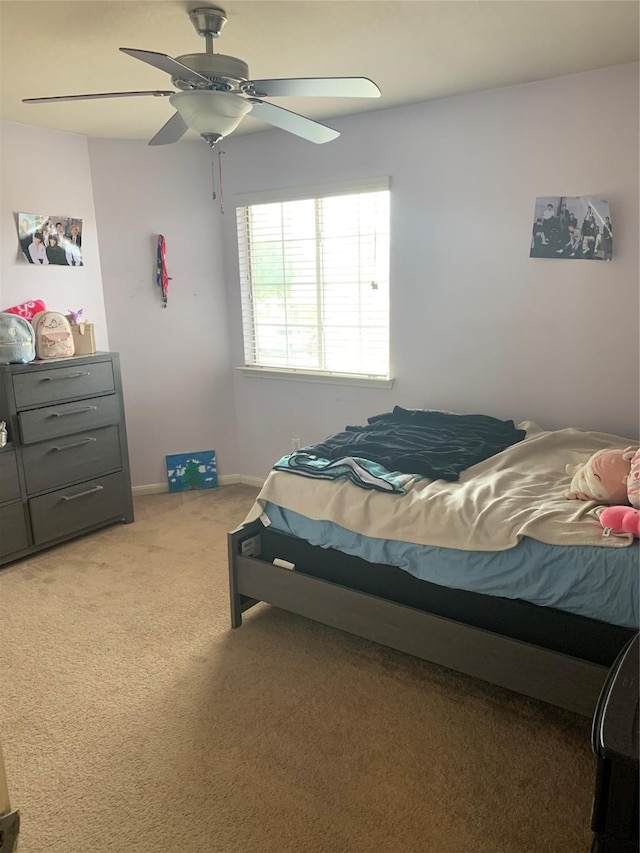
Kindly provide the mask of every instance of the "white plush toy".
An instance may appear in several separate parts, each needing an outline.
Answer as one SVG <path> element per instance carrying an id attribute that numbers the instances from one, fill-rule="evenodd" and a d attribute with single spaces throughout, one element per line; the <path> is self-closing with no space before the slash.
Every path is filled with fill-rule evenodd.
<path id="1" fill-rule="evenodd" d="M 637 507 L 640 496 L 640 451 L 632 447 L 624 449 L 608 449 L 597 451 L 583 464 L 566 466 L 565 472 L 572 475 L 571 487 L 565 493 L 566 498 L 587 501 L 594 500 L 601 504 L 614 505 L 632 504 Z M 629 492 L 629 488 L 633 489 L 633 499 Z"/>

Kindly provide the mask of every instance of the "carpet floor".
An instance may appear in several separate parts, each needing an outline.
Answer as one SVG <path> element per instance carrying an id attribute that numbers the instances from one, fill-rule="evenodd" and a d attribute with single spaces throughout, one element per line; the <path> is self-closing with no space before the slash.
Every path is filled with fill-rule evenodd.
<path id="1" fill-rule="evenodd" d="M 265 605 L 254 607 L 238 631 L 229 628 L 225 532 L 241 522 L 257 491 L 247 486 L 227 486 L 217 490 L 137 498 L 135 524 L 114 526 L 0 570 L 0 726 L 12 801 L 22 812 L 21 853 L 414 853 L 587 853 L 595 762 L 589 750 L 589 721 Z"/>

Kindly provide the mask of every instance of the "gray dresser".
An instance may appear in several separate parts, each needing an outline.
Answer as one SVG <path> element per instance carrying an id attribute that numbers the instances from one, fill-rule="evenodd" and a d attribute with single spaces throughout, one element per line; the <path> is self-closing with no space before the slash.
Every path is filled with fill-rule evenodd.
<path id="1" fill-rule="evenodd" d="M 112 523 L 134 521 L 119 358 L 117 353 L 97 353 L 93 355 L 48 362 L 0 365 L 0 419 L 8 422 L 9 442 L 0 452 L 0 565 Z"/>

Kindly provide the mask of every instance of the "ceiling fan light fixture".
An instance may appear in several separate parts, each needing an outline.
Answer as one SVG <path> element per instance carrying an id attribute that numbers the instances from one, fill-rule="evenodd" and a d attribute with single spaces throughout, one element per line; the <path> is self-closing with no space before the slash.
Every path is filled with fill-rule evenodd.
<path id="1" fill-rule="evenodd" d="M 226 137 L 236 129 L 245 115 L 252 110 L 252 103 L 242 96 L 231 93 L 207 90 L 179 91 L 170 96 L 169 101 L 180 114 L 188 126 L 200 135 Z"/>

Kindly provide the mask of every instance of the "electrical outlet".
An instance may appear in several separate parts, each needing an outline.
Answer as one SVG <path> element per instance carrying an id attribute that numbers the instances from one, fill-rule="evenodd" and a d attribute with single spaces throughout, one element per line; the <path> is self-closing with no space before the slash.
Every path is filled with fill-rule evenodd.
<path id="1" fill-rule="evenodd" d="M 299 438 L 291 438 L 291 447 L 292 451 L 300 450 L 301 446 L 301 439 Z"/>

